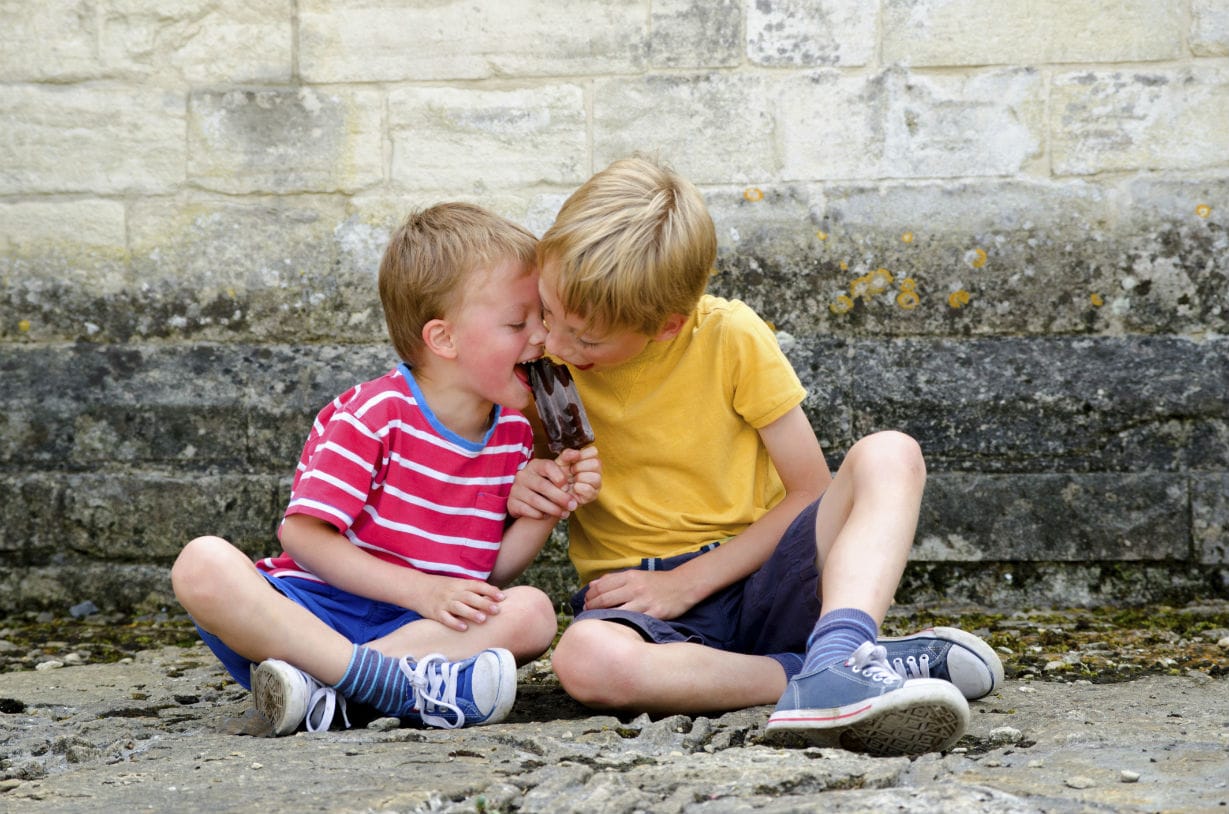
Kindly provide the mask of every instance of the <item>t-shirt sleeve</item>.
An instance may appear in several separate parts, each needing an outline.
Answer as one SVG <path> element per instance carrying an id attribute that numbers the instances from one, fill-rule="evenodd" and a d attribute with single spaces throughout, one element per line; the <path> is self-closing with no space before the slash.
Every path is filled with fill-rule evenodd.
<path id="1" fill-rule="evenodd" d="M 352 526 L 369 499 L 370 492 L 379 466 L 384 457 L 384 443 L 375 431 L 351 413 L 343 411 L 333 414 L 304 453 L 303 467 L 297 475 L 286 515 L 305 514 L 330 523 L 343 533 Z"/>
<path id="2" fill-rule="evenodd" d="M 749 307 L 742 305 L 731 310 L 723 330 L 723 338 L 729 362 L 727 369 L 731 372 L 734 409 L 752 426 L 759 429 L 772 423 L 800 404 L 807 394 L 789 361 L 781 349 L 772 329 Z"/>

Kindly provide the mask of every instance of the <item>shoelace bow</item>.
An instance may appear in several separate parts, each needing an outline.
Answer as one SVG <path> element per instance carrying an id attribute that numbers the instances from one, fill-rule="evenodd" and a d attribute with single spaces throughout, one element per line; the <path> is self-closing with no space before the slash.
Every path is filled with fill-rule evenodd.
<path id="1" fill-rule="evenodd" d="M 339 706 L 346 729 L 351 727 L 346 710 L 346 699 L 330 686 L 318 685 L 310 695 L 307 706 L 306 723 L 307 732 L 327 731 L 331 724 L 337 707 Z M 317 707 L 322 704 L 324 708 L 320 715 L 316 715 Z"/>
<path id="2" fill-rule="evenodd" d="M 456 702 L 457 674 L 460 668 L 459 664 L 448 662 L 441 654 L 430 654 L 414 664 L 409 656 L 401 658 L 400 666 L 415 692 L 415 709 L 419 711 L 424 723 L 443 728 L 458 728 L 464 726 L 465 716 Z M 428 707 L 451 711 L 455 716 L 455 722 L 450 723 L 446 718 L 428 713 Z"/>
<path id="3" fill-rule="evenodd" d="M 851 666 L 854 672 L 860 672 L 874 681 L 894 682 L 903 681 L 904 677 L 895 670 L 887 658 L 886 647 L 873 645 L 869 642 L 865 642 L 858 647 L 847 661 L 846 665 Z"/>

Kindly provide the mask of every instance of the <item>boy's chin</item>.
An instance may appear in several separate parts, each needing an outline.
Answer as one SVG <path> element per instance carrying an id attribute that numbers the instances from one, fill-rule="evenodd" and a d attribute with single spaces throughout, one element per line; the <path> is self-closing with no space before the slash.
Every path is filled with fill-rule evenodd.
<path id="1" fill-rule="evenodd" d="M 508 398 L 501 401 L 502 405 L 521 411 L 525 411 L 532 403 L 532 394 L 528 391 L 523 391 L 519 393 L 517 398 Z"/>

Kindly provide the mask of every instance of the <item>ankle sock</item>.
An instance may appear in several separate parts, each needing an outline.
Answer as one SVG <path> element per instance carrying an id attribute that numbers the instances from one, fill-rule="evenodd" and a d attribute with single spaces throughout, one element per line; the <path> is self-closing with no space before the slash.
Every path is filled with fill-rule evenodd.
<path id="1" fill-rule="evenodd" d="M 400 669 L 400 660 L 386 656 L 374 649 L 355 644 L 351 660 L 343 677 L 334 687 L 344 697 L 357 703 L 367 704 L 387 715 L 396 715 L 405 706 L 407 679 Z"/>
<path id="2" fill-rule="evenodd" d="M 807 654 L 804 666 L 804 672 L 812 672 L 846 660 L 863 642 L 877 643 L 878 625 L 870 615 L 860 610 L 851 608 L 841 608 L 826 613 L 817 622 L 807 642 Z"/>
<path id="3" fill-rule="evenodd" d="M 773 654 L 767 654 L 769 658 L 776 660 L 782 667 L 785 672 L 787 681 L 791 680 L 802 671 L 804 659 L 801 655 L 794 653 L 777 653 Z"/>

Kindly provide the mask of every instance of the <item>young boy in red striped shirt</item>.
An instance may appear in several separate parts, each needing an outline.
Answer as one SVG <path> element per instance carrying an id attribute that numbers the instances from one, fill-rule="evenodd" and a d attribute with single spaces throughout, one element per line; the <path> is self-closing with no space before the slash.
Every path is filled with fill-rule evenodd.
<path id="1" fill-rule="evenodd" d="M 380 267 L 379 289 L 390 337 L 403 363 L 378 379 L 352 387 L 319 412 L 304 447 L 279 535 L 283 553 L 254 562 L 229 542 L 214 536 L 195 538 L 183 549 L 172 570 L 173 587 L 204 639 L 237 681 L 252 690 L 256 707 L 268 718 L 276 735 L 329 728 L 336 706 L 350 700 L 415 723 L 446 728 L 496 722 L 507 716 L 516 695 L 516 666 L 544 653 L 557 633 L 553 603 L 541 590 L 527 586 L 503 588 L 526 568 L 548 537 L 556 518 L 508 520 L 507 499 L 516 473 L 532 457 L 533 431 L 521 412 L 531 400 L 522 363 L 540 357 L 545 336 L 538 298 L 535 237 L 515 224 L 470 204 L 444 204 L 411 215 L 390 241 Z M 593 499 L 600 484 L 600 467 L 593 448 L 563 452 L 558 461 L 572 475 L 575 506 Z"/>

